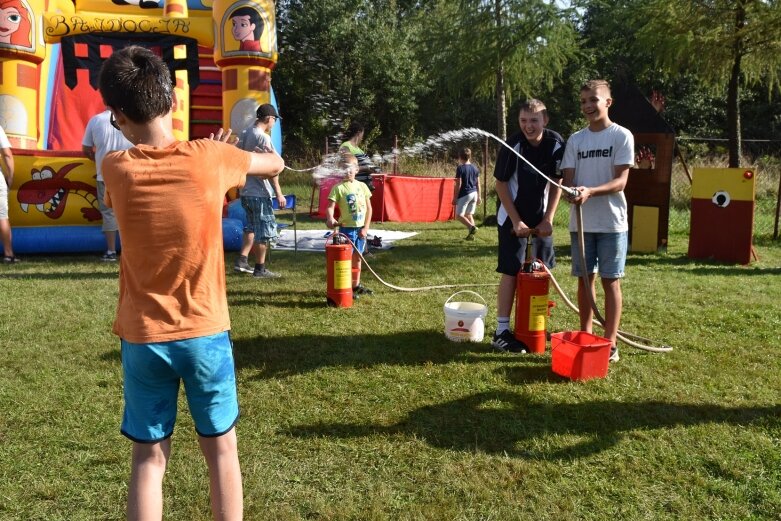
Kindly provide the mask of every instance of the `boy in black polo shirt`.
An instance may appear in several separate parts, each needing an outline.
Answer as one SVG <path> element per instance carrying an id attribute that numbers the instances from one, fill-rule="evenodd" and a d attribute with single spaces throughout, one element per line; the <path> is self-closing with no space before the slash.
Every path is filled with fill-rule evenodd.
<path id="1" fill-rule="evenodd" d="M 498 266 L 496 271 L 501 274 L 497 302 L 497 328 L 491 344 L 496 350 L 522 353 L 526 352 L 525 346 L 515 338 L 509 327 L 510 315 L 515 297 L 516 277 L 525 260 L 527 240 L 533 234 L 532 257 L 540 260 L 551 269 L 555 264 L 552 235 L 553 229 L 552 224 L 562 189 L 551 184 L 505 147 L 500 147 L 494 174 L 499 204 L 497 213 L 498 233 Z M 560 178 L 559 166 L 564 150 L 564 140 L 558 133 L 546 128 L 548 117 L 545 105 L 540 100 L 532 99 L 521 105 L 519 115 L 520 132 L 510 137 L 507 143 L 543 173 L 553 178 Z"/>

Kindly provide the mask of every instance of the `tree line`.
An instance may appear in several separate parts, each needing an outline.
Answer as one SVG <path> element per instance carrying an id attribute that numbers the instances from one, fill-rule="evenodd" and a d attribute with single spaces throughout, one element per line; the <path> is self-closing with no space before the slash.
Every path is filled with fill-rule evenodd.
<path id="1" fill-rule="evenodd" d="M 352 120 L 365 124 L 367 149 L 390 150 L 394 136 L 407 145 L 429 135 L 465 127 L 479 127 L 503 137 L 517 129 L 517 105 L 531 96 L 545 101 L 551 115 L 551 127 L 566 135 L 583 126 L 577 100 L 579 85 L 593 77 L 636 86 L 648 96 L 657 91 L 665 96 L 664 116 L 679 136 L 702 136 L 726 139 L 730 166 L 739 166 L 743 139 L 781 139 L 781 106 L 779 84 L 781 65 L 781 0 L 500 0 L 278 0 L 277 9 L 279 61 L 272 80 L 284 120 L 284 144 L 287 153 L 307 158 L 322 150 L 326 139 L 336 137 Z"/>

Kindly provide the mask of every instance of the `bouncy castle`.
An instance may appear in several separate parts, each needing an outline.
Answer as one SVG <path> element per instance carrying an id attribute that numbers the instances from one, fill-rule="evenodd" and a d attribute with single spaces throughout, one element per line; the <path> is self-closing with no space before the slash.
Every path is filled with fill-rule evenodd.
<path id="1" fill-rule="evenodd" d="M 85 252 L 105 250 L 97 199 L 95 164 L 81 153 L 81 142 L 89 118 L 105 109 L 97 87 L 101 64 L 114 51 L 130 45 L 143 45 L 159 55 L 170 68 L 175 89 L 173 120 L 175 136 L 181 140 L 206 137 L 220 127 L 241 131 L 254 122 L 256 108 L 263 103 L 277 104 L 269 80 L 278 58 L 274 2 L 267 0 L 0 0 L 0 123 L 11 141 L 15 164 L 14 184 L 9 189 L 9 217 L 13 231 L 13 249 L 18 253 Z M 223 227 L 226 245 L 240 241 L 241 228 L 233 222 Z M 281 129 L 276 125 L 271 139 L 281 152 Z"/>

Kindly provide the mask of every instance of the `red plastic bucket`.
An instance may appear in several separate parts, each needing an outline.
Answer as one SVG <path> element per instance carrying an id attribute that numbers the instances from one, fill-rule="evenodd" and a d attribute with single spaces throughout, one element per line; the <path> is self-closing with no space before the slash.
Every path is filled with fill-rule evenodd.
<path id="1" fill-rule="evenodd" d="M 603 378 L 607 375 L 608 369 L 611 343 L 608 339 L 581 331 L 568 331 L 551 334 L 552 368 L 553 372 L 559 375 L 572 380 L 585 380 L 593 378 Z"/>

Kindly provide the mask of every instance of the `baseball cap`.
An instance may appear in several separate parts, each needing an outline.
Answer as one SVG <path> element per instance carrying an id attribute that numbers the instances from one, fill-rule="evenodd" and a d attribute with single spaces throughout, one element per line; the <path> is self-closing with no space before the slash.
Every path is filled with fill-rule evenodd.
<path id="1" fill-rule="evenodd" d="M 268 116 L 272 116 L 278 119 L 283 119 L 279 115 L 276 109 L 273 105 L 269 104 L 263 104 L 258 107 L 256 113 L 257 119 L 261 119 Z"/>

